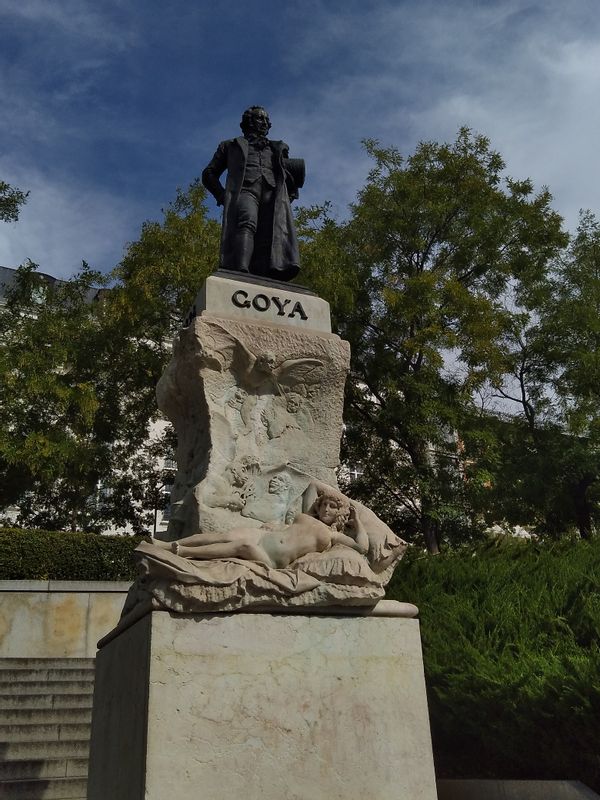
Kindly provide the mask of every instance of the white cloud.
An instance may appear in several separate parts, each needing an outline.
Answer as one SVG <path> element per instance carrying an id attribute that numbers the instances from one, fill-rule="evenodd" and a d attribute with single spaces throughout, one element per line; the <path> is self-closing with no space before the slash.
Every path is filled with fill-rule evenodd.
<path id="1" fill-rule="evenodd" d="M 134 140 L 142 148 L 149 135 L 139 126 L 119 125 L 118 112 L 111 108 L 111 96 L 102 85 L 118 58 L 127 57 L 139 40 L 131 16 L 121 13 L 118 2 L 93 3 L 82 0 L 4 0 L 0 7 L 0 23 L 17 44 L 14 50 L 7 49 L 0 60 L 0 95 L 2 99 L 0 130 L 6 145 L 0 164 L 0 178 L 31 193 L 17 224 L 0 224 L 0 265 L 14 267 L 28 258 L 39 264 L 42 271 L 64 278 L 74 274 L 83 260 L 106 272 L 120 260 L 126 242 L 138 237 L 140 221 L 147 215 L 142 198 L 124 199 L 109 188 L 100 189 L 93 183 L 94 159 L 102 156 L 102 144 L 112 140 Z"/>
<path id="2" fill-rule="evenodd" d="M 427 133 L 428 138 L 447 137 L 452 130 L 465 123 L 490 137 L 493 145 L 505 156 L 508 173 L 515 177 L 532 177 L 537 185 L 547 184 L 555 197 L 554 205 L 564 215 L 571 230 L 576 224 L 579 207 L 588 207 L 600 214 L 600 165 L 597 158 L 597 134 L 600 118 L 597 101 L 600 91 L 600 41 L 556 41 L 541 32 L 530 40 L 528 48 L 516 55 L 509 68 L 500 76 L 485 81 L 485 92 L 479 84 L 467 91 L 457 86 L 428 109 L 411 113 L 411 122 L 415 130 Z"/>
<path id="3" fill-rule="evenodd" d="M 59 278 L 71 277 L 79 268 L 82 260 L 88 261 L 91 267 L 107 271 L 121 259 L 125 242 L 137 238 L 143 213 L 140 208 L 105 192 L 98 192 L 86 187 L 50 182 L 39 172 L 11 172 L 0 159 L 0 174 L 12 185 L 31 192 L 17 223 L 0 223 L 0 266 L 15 267 L 29 258 L 39 264 L 40 270 Z"/>
<path id="4" fill-rule="evenodd" d="M 57 35 L 72 39 L 78 49 L 91 43 L 113 48 L 124 49 L 134 43 L 136 38 L 131 28 L 123 24 L 122 20 L 113 20 L 110 15 L 111 11 L 118 10 L 118 3 L 104 1 L 102 6 L 89 0 L 4 0 L 0 9 L 0 18 L 17 20 L 34 26 L 43 27 L 47 35 Z"/>
<path id="5" fill-rule="evenodd" d="M 583 1 L 567 5 L 553 0 L 542 3 L 507 0 L 491 3 L 456 2 L 449 5 L 439 1 L 416 4 L 372 3 L 366 10 L 335 13 L 324 3 L 313 3 L 311 24 L 300 31 L 287 59 L 295 73 L 323 67 L 323 81 L 307 91 L 307 111 L 294 115 L 289 112 L 291 104 L 280 104 L 291 130 L 302 131 L 303 146 L 318 167 L 318 191 L 330 198 L 332 190 L 347 203 L 364 180 L 367 166 L 357 149 L 357 139 L 372 135 L 409 153 L 421 139 L 453 140 L 459 127 L 465 124 L 488 136 L 506 160 L 508 174 L 518 178 L 532 177 L 537 188 L 547 184 L 555 197 L 555 207 L 565 216 L 569 228 L 575 227 L 579 207 L 590 207 L 600 214 L 600 163 L 596 157 L 600 87 L 600 30 L 594 5 Z M 339 70 L 330 65 L 337 59 Z"/>
<path id="6" fill-rule="evenodd" d="M 114 115 L 110 111 L 110 93 L 105 93 L 104 84 L 116 64 L 128 58 L 140 40 L 132 20 L 118 13 L 118 4 L 108 2 L 101 5 L 81 0 L 4 0 L 0 7 L 0 25 L 18 46 L 6 49 L 0 60 L 0 95 L 2 102 L 0 129 L 9 139 L 18 136 L 20 140 L 14 149 L 26 149 L 30 142 L 48 143 L 69 137 L 85 137 L 88 141 L 103 136 L 120 133 Z M 90 110 L 96 111 L 95 125 L 88 124 Z"/>

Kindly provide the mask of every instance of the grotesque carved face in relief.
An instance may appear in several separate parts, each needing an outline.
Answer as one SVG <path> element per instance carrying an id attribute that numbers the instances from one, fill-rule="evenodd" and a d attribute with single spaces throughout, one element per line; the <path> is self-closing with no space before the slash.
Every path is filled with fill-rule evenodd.
<path id="1" fill-rule="evenodd" d="M 226 476 L 232 486 L 240 488 L 245 485 L 247 478 L 246 469 L 244 465 L 240 464 L 229 464 L 225 470 Z"/>
<path id="2" fill-rule="evenodd" d="M 228 401 L 229 406 L 234 409 L 240 409 L 247 397 L 247 392 L 241 388 L 237 388 L 232 396 Z"/>
<path id="3" fill-rule="evenodd" d="M 270 352 L 265 352 L 258 357 L 256 364 L 259 369 L 264 372 L 268 374 L 272 374 L 276 367 L 277 363 L 274 354 Z"/>
<path id="4" fill-rule="evenodd" d="M 268 486 L 268 492 L 271 494 L 283 494 L 288 490 L 290 485 L 288 480 L 284 476 L 280 475 L 274 475 L 270 480 Z"/>
<path id="5" fill-rule="evenodd" d="M 288 412 L 292 414 L 297 413 L 301 406 L 302 399 L 301 395 L 295 393 L 291 393 L 287 395 L 286 402 L 286 407 Z"/>

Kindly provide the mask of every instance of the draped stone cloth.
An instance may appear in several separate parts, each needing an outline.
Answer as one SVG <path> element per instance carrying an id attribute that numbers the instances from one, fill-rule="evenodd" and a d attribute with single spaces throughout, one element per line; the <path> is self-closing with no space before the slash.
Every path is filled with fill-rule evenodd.
<path id="1" fill-rule="evenodd" d="M 141 543 L 135 552 L 141 575 L 130 591 L 123 613 L 128 613 L 137 603 L 152 599 L 154 606 L 181 613 L 195 613 L 209 611 L 232 611 L 238 609 L 255 607 L 350 606 L 372 605 L 384 597 L 384 589 L 402 553 L 397 550 L 401 540 L 391 533 L 385 552 L 377 563 L 370 564 L 366 557 L 341 544 L 321 553 L 312 553 L 302 557 L 285 569 L 274 569 L 260 563 L 235 558 L 208 560 L 195 560 L 184 558 L 145 542 Z"/>

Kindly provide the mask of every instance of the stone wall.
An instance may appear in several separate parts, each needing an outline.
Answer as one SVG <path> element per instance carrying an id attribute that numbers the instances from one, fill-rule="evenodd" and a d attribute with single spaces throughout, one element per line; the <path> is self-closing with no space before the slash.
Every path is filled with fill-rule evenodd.
<path id="1" fill-rule="evenodd" d="M 0 658 L 93 658 L 96 654 L 96 642 L 117 624 L 130 582 L 29 581 L 0 581 Z"/>

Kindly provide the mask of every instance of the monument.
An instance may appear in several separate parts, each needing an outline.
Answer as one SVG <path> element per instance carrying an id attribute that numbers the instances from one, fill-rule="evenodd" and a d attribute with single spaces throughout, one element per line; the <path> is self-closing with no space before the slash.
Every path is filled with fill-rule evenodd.
<path id="1" fill-rule="evenodd" d="M 218 800 L 231 797 L 287 799 L 436 798 L 416 607 L 383 599 L 386 585 L 407 544 L 367 507 L 340 492 L 336 479 L 349 348 L 331 329 L 328 303 L 303 287 L 289 283 L 298 271 L 297 244 L 289 207 L 304 179 L 303 162 L 290 162 L 286 144 L 265 138 L 271 125 L 264 108 L 251 107 L 242 118 L 243 137 L 222 142 L 202 178 L 224 209 L 220 269 L 207 279 L 174 345 L 173 355 L 156 389 L 159 406 L 176 428 L 178 470 L 172 496 L 172 515 L 166 541 L 150 540 L 137 548 L 140 575 L 130 592 L 120 625 L 102 641 L 98 657 L 88 797 L 92 800 L 197 796 Z M 225 189 L 218 178 L 228 169 Z"/>

